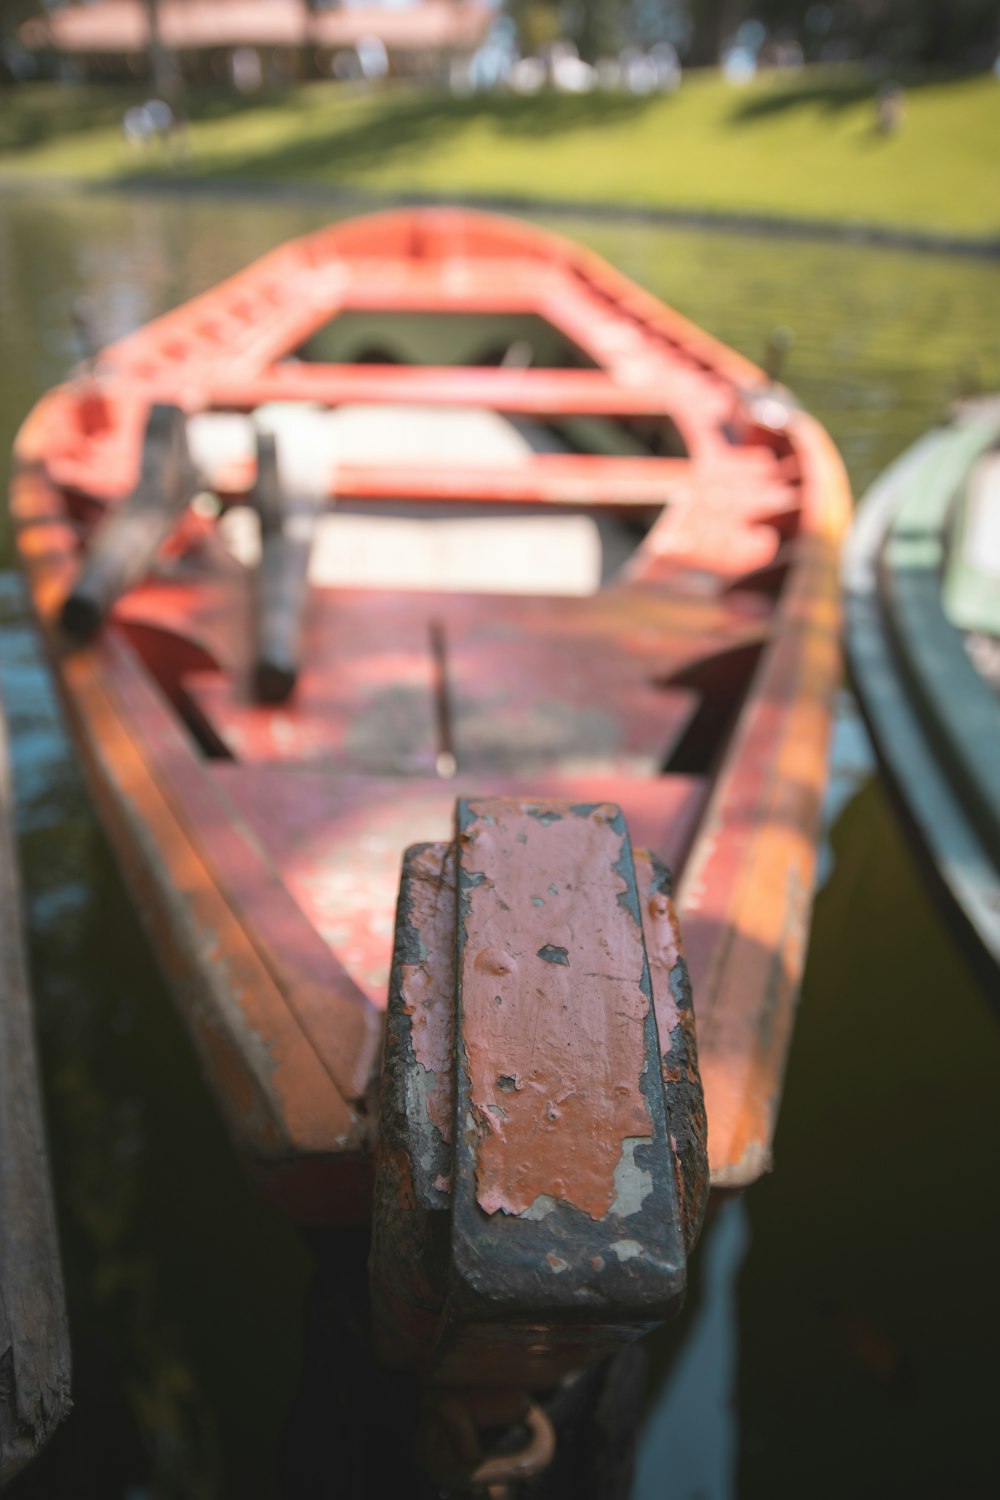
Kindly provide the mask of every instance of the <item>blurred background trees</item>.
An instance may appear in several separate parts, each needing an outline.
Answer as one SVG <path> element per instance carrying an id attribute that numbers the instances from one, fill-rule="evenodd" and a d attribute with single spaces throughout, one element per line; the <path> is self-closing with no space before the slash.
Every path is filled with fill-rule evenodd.
<path id="1" fill-rule="evenodd" d="M 0 88 L 17 80 L 20 49 L 17 39 L 18 28 L 25 21 L 37 15 L 41 9 L 40 0 L 0 0 Z"/>
<path id="2" fill-rule="evenodd" d="M 613 55 L 626 46 L 672 41 L 688 66 L 715 66 L 746 24 L 762 28 L 767 39 L 797 42 L 806 61 L 838 61 L 875 56 L 892 63 L 956 66 L 989 66 L 1000 48 L 1000 6 L 996 0 L 508 0 L 507 8 L 517 25 L 522 51 L 528 55 L 561 36 L 573 41 L 587 61 Z"/>
<path id="3" fill-rule="evenodd" d="M 834 63 L 865 60 L 891 68 L 933 66 L 983 70 L 992 66 L 1000 50 L 1000 0 L 497 0 L 515 26 L 521 56 L 536 56 L 559 41 L 571 42 L 588 63 L 619 57 L 624 48 L 646 50 L 669 42 L 687 67 L 716 65 L 737 54 L 745 77 L 758 66 L 804 62 Z M 26 20 L 57 16 L 67 7 L 87 2 L 100 9 L 103 0 L 0 0 L 0 83 L 34 75 L 35 66 L 19 40 L 19 29 Z M 165 0 L 132 0 L 146 11 L 150 25 L 149 71 L 158 94 L 169 98 L 177 84 L 176 65 L 160 39 L 159 15 Z M 298 3 L 305 14 L 327 12 L 347 0 L 284 0 L 284 4 Z M 209 7 L 214 0 L 171 0 L 175 4 Z M 263 7 L 282 0 L 258 0 Z M 390 0 L 397 8 L 405 0 Z"/>

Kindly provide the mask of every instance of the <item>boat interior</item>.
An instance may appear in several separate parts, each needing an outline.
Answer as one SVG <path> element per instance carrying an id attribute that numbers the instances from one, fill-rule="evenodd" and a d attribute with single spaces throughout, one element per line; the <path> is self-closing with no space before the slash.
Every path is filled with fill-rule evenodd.
<path id="1" fill-rule="evenodd" d="M 471 793 L 606 798 L 623 806 L 637 840 L 679 867 L 706 800 L 712 771 L 769 636 L 770 621 L 794 556 L 801 476 L 779 424 L 750 424 L 748 442 L 734 440 L 732 387 L 578 275 L 535 265 L 494 265 L 483 257 L 431 264 L 419 251 L 394 257 L 295 328 L 257 339 L 252 376 L 239 382 L 216 369 L 211 400 L 187 400 L 186 442 L 202 488 L 156 571 L 114 604 L 114 619 L 173 710 L 224 799 L 307 918 L 374 1004 L 384 1004 L 399 849 L 418 841 L 448 836 L 455 796 Z M 294 690 L 276 704 L 253 691 L 263 545 L 258 460 L 262 433 L 272 442 L 286 533 L 303 531 L 307 571 Z M 208 319 L 194 317 L 152 343 L 161 358 L 180 357 L 190 325 L 219 345 L 228 308 L 222 298 Z M 94 521 L 93 488 L 71 470 L 82 454 L 66 455 L 69 503 L 83 524 Z M 675 417 L 668 392 L 649 390 L 650 363 L 661 385 L 676 387 L 680 413 L 699 397 L 699 419 Z M 150 359 L 150 339 L 115 356 L 119 374 Z M 257 305 L 276 302 L 273 280 L 258 276 Z M 92 419 L 90 463 L 107 435 Z M 232 294 L 227 316 L 238 320 L 241 298 Z M 132 416 L 112 410 L 110 427 Z"/>

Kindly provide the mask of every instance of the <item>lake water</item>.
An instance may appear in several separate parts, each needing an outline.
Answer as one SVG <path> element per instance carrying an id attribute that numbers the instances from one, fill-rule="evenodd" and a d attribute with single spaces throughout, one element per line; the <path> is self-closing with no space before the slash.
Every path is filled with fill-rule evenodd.
<path id="1" fill-rule="evenodd" d="M 870 752 L 846 691 L 837 736 L 829 838 L 771 1177 L 719 1212 L 704 1240 L 683 1326 L 657 1341 L 633 1500 L 727 1500 L 731 1496 L 992 1496 L 1000 1492 L 994 1440 L 1000 1299 L 996 1162 L 1000 1156 L 1000 1032 L 934 908 L 873 774 Z M 312 1249 L 243 1183 L 82 789 L 23 604 L 5 518 L 0 525 L 0 651 L 13 740 L 30 948 L 74 1350 L 75 1413 L 51 1451 L 17 1487 L 26 1500 L 262 1500 L 278 1494 L 302 1363 Z M 958 382 L 978 367 L 984 386 L 1000 388 L 1000 268 L 997 264 L 880 249 L 561 219 L 552 226 L 586 242 L 712 332 L 756 359 L 776 323 L 797 332 L 786 378 L 840 444 L 857 494 L 943 411 Z M 0 468 L 28 406 L 78 358 L 69 314 L 82 294 L 105 342 L 332 215 L 320 207 L 162 196 L 0 194 Z M 327 1474 L 308 1494 L 348 1494 L 332 1424 Z M 368 1414 L 373 1433 L 393 1443 L 393 1410 Z M 353 1376 L 348 1358 L 329 1389 L 330 1411 Z"/>

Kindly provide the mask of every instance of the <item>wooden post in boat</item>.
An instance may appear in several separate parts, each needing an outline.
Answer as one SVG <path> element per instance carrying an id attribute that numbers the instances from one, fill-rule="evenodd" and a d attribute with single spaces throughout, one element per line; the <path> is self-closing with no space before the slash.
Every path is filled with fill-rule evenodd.
<path id="1" fill-rule="evenodd" d="M 11 797 L 4 718 L 0 706 L 0 1492 L 41 1449 L 70 1409 L 70 1354 L 54 1212 L 49 1183 L 27 980 L 21 936 L 20 902 L 11 823 Z"/>
<path id="2" fill-rule="evenodd" d="M 694 1048 L 690 996 L 664 869 L 647 853 L 633 855 L 621 811 L 611 804 L 528 803 L 495 798 L 458 802 L 455 844 L 416 846 L 404 858 L 386 1033 L 371 1267 L 374 1331 L 384 1362 L 422 1373 L 431 1422 L 426 1464 L 439 1483 L 487 1483 L 502 1477 L 475 1464 L 465 1473 L 447 1434 L 457 1423 L 471 1431 L 525 1421 L 536 1470 L 552 1457 L 540 1406 L 565 1376 L 592 1365 L 677 1312 L 684 1294 L 687 1254 L 697 1237 L 708 1191 L 705 1118 Z"/>
<path id="3" fill-rule="evenodd" d="M 131 495 L 107 515 L 93 533 L 80 574 L 62 607 L 61 626 L 74 639 L 85 641 L 95 636 L 112 605 L 150 570 L 158 552 L 194 493 L 195 475 L 188 456 L 184 412 L 172 405 L 158 402 L 151 407 L 144 437 L 139 480 Z"/>
<path id="4" fill-rule="evenodd" d="M 257 429 L 257 476 L 253 498 L 260 522 L 261 554 L 257 577 L 254 694 L 261 703 L 281 703 L 291 696 L 298 677 L 304 620 L 309 588 L 309 568 L 316 528 L 328 495 L 328 467 L 323 461 L 322 437 L 317 443 L 317 413 L 292 407 L 287 415 L 291 419 L 274 423 L 273 429 Z"/>

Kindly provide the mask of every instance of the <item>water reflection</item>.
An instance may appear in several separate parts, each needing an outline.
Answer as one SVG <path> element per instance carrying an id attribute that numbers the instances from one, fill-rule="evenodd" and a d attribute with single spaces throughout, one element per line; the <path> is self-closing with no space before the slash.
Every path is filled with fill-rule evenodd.
<path id="1" fill-rule="evenodd" d="M 684 1328 L 679 1341 L 667 1330 L 659 1337 L 665 1366 L 637 1454 L 633 1500 L 654 1500 L 669 1493 L 670 1500 L 728 1500 L 736 1495 L 740 1442 L 740 1404 L 738 1395 L 740 1302 L 738 1285 L 752 1240 L 747 1198 L 726 1199 L 707 1222 Z M 872 777 L 875 765 L 874 753 L 855 699 L 845 688 L 837 697 L 832 733 L 830 779 L 825 799 L 817 884 L 821 891 L 837 870 L 831 833 L 844 809 Z M 816 963 L 814 942 L 811 963 Z"/>
<path id="2" fill-rule="evenodd" d="M 745 1200 L 741 1196 L 723 1203 L 706 1229 L 701 1250 L 698 1305 L 655 1410 L 654 1419 L 648 1422 L 637 1454 L 634 1490 L 637 1496 L 671 1495 L 671 1500 L 720 1500 L 735 1493 L 739 1446 L 737 1387 L 739 1351 L 737 1283 L 751 1241 Z"/>
<path id="3" fill-rule="evenodd" d="M 242 1176 L 194 1066 L 112 860 L 96 827 L 28 621 L 18 578 L 0 572 L 0 658 L 3 692 L 10 711 L 19 842 L 25 884 L 29 948 L 73 1346 L 74 1412 L 47 1455 L 17 1483 L 26 1500 L 133 1495 L 134 1500 L 208 1500 L 223 1495 L 271 1496 L 278 1491 L 283 1426 L 296 1385 L 308 1259 L 293 1230 L 266 1211 Z"/>
<path id="4" fill-rule="evenodd" d="M 683 1345 L 664 1339 L 652 1353 L 674 1381 L 654 1394 L 634 1493 L 643 1500 L 672 1496 L 992 1493 L 992 1458 L 985 1450 L 998 1293 L 992 1265 L 997 1225 L 991 1194 L 1000 1126 L 987 1104 L 1000 1082 L 1000 1038 L 916 877 L 880 794 L 866 779 L 865 743 L 845 697 L 831 807 L 836 812 L 776 1146 L 776 1174 L 720 1215 L 706 1242 Z M 299 1319 L 310 1269 L 304 1246 L 245 1186 L 200 1083 L 70 757 L 14 578 L 0 577 L 0 652 L 11 720 L 34 979 L 75 1347 L 77 1413 L 50 1457 L 22 1482 L 25 1497 L 268 1496 L 278 1493 L 281 1443 L 299 1372 Z M 942 412 L 962 368 L 978 358 L 986 385 L 1000 386 L 1000 273 L 994 265 L 891 251 L 561 219 L 551 227 L 582 239 L 705 327 L 755 359 L 775 323 L 797 330 L 787 378 L 836 438 L 858 490 Z M 102 340 L 116 336 L 227 275 L 281 240 L 329 221 L 322 207 L 167 197 L 0 197 L 0 467 L 29 404 L 80 355 L 69 314 L 84 293 Z M 10 560 L 7 518 L 0 525 L 0 565 Z"/>
<path id="5" fill-rule="evenodd" d="M 844 688 L 838 695 L 835 705 L 830 750 L 830 772 L 823 810 L 823 831 L 818 863 L 817 886 L 821 890 L 835 869 L 831 832 L 848 803 L 875 772 L 875 755 L 859 707 L 851 692 Z"/>
<path id="6" fill-rule="evenodd" d="M 1000 1114 L 993 1106 L 1000 1077 L 1000 1030 L 928 898 L 917 869 L 876 783 L 868 783 L 848 805 L 833 833 L 835 872 L 817 900 L 810 958 L 775 1146 L 776 1172 L 746 1199 L 754 1239 L 740 1287 L 740 1494 L 880 1495 L 995 1494 L 996 1465 L 987 1413 L 995 1395 L 994 1336 L 1000 1321 L 1000 1291 L 993 1269 L 998 1226 L 996 1197 L 988 1188 L 1000 1142 Z"/>

